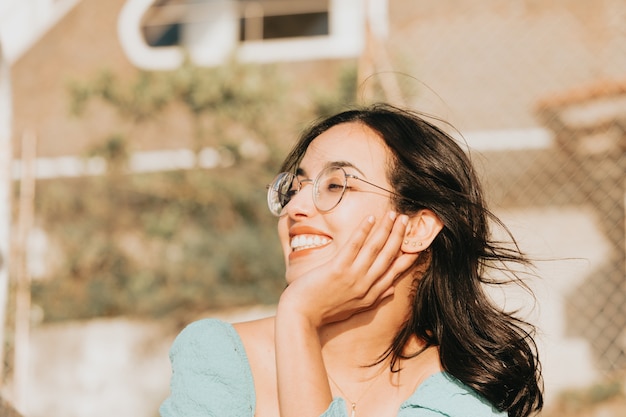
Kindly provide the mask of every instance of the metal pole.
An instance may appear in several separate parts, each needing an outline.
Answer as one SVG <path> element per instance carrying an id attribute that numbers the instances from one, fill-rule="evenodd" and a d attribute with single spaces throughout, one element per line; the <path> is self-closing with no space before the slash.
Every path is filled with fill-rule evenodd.
<path id="1" fill-rule="evenodd" d="M 29 381 L 30 329 L 31 292 L 31 280 L 27 266 L 28 262 L 28 239 L 31 233 L 34 217 L 36 141 L 36 135 L 31 132 L 24 132 L 22 140 L 22 168 L 20 182 L 19 205 L 14 255 L 14 266 L 12 270 L 15 275 L 16 288 L 15 295 L 14 373 L 13 378 L 14 404 L 17 410 L 22 412 L 25 408 Z"/>
<path id="2" fill-rule="evenodd" d="M 9 285 L 9 261 L 10 239 L 12 180 L 12 153 L 11 130 L 12 110 L 10 80 L 10 67 L 2 51 L 2 47 L 0 43 L 0 388 L 4 381 L 4 357 L 7 305 Z"/>

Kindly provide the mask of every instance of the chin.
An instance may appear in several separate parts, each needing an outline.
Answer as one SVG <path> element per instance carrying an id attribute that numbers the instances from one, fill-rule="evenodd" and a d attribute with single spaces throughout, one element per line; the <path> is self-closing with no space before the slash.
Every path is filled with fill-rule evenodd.
<path id="1" fill-rule="evenodd" d="M 302 276 L 309 271 L 310 271 L 310 268 L 305 269 L 301 267 L 297 267 L 291 266 L 288 265 L 286 269 L 285 276 L 285 280 L 287 284 L 288 285 L 292 283 L 296 280 L 301 276 Z"/>
<path id="2" fill-rule="evenodd" d="M 299 258 L 301 259 L 291 260 L 287 259 L 286 267 L 285 272 L 285 279 L 288 285 L 292 283 L 300 277 L 305 275 L 329 261 L 329 258 L 326 256 L 322 256 L 324 257 L 313 259 L 309 258 L 307 259 Z"/>

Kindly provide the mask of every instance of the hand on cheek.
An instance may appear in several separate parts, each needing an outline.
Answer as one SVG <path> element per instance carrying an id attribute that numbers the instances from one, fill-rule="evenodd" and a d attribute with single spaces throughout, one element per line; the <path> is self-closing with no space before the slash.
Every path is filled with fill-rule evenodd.
<path id="1" fill-rule="evenodd" d="M 390 212 L 378 220 L 368 215 L 359 225 L 348 241 L 332 259 L 295 280 L 282 295 L 279 308 L 289 309 L 291 314 L 299 314 L 315 326 L 345 319 L 360 311 L 368 309 L 393 294 L 395 280 L 412 266 L 419 255 L 412 253 L 404 253 L 400 251 L 408 223 L 408 217 L 404 215 L 399 216 L 394 212 Z"/>

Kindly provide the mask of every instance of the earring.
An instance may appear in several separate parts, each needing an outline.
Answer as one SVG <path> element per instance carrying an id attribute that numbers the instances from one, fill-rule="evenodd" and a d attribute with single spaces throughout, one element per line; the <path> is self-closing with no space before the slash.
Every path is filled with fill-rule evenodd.
<path id="1" fill-rule="evenodd" d="M 411 241 L 408 239 L 406 239 L 402 242 L 406 245 L 410 245 L 409 244 L 413 247 L 420 246 L 420 247 L 422 246 L 422 242 L 421 241 L 419 242 Z"/>

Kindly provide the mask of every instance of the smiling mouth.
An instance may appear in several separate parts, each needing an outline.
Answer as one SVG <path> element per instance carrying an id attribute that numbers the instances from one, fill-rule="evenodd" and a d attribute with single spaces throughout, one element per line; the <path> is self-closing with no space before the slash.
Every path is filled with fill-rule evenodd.
<path id="1" fill-rule="evenodd" d="M 316 235 L 297 235 L 292 238 L 290 244 L 292 251 L 296 252 L 301 250 L 324 246 L 332 240 L 324 236 Z"/>

